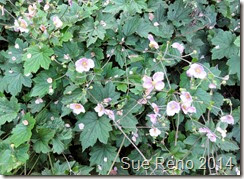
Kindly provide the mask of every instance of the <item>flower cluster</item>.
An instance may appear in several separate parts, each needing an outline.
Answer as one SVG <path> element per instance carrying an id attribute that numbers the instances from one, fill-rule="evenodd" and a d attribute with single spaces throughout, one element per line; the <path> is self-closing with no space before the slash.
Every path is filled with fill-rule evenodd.
<path id="1" fill-rule="evenodd" d="M 103 101 L 103 102 L 97 104 L 97 105 L 94 109 L 98 114 L 99 117 L 103 116 L 104 114 L 108 116 L 110 119 L 115 120 L 115 115 L 113 111 L 109 109 L 104 108 L 107 106 L 108 106 L 112 99 L 110 98 L 105 98 Z"/>

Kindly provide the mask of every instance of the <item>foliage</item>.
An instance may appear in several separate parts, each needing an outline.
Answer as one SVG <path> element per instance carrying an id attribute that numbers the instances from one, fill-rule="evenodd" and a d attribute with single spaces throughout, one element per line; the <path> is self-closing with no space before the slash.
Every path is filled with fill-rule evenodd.
<path id="1" fill-rule="evenodd" d="M 240 82 L 241 78 L 240 63 L 240 5 L 238 0 L 176 0 L 172 1 L 160 0 L 42 0 L 30 1 L 18 0 L 10 1 L 0 0 L 0 137 L 0 174 L 7 175 L 206 175 L 238 175 L 240 166 Z M 184 164 L 173 169 L 156 166 L 157 157 L 164 158 L 165 164 L 171 160 L 193 161 L 194 167 L 190 169 Z M 138 160 L 142 162 L 147 159 L 150 163 L 148 168 L 138 164 Z M 129 164 L 129 169 L 122 169 Z"/>

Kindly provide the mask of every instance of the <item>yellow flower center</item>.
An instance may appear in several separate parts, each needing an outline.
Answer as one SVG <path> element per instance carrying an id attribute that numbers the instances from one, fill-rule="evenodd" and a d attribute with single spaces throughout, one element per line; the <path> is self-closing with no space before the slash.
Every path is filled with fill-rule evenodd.
<path id="1" fill-rule="evenodd" d="M 87 67 L 87 65 L 88 65 L 86 61 L 83 61 L 82 64 L 82 66 Z"/>
<path id="2" fill-rule="evenodd" d="M 76 104 L 75 107 L 75 109 L 80 109 L 82 107 L 78 104 Z"/>
<path id="3" fill-rule="evenodd" d="M 195 72 L 199 74 L 200 72 L 201 74 L 201 68 L 200 67 L 196 67 L 195 70 Z"/>

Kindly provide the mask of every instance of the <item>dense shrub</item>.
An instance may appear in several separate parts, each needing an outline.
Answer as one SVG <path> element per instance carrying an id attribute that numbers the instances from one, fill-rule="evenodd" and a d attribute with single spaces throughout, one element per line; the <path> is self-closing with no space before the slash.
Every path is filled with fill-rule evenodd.
<path id="1" fill-rule="evenodd" d="M 240 3 L 236 0 L 115 0 L 67 0 L 41 0 L 35 1 L 13 0 L 0 0 L 0 41 L 1 45 L 0 60 L 0 173 L 6 175 L 149 175 L 235 175 L 240 173 L 240 81 Z"/>

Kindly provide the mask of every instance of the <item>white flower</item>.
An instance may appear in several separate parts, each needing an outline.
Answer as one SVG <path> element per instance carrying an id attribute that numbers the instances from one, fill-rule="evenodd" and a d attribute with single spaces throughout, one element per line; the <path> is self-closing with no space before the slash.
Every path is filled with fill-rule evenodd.
<path id="1" fill-rule="evenodd" d="M 65 127 L 69 128 L 70 126 L 71 125 L 67 123 L 66 122 Z"/>
<path id="2" fill-rule="evenodd" d="M 83 123 L 79 123 L 78 126 L 80 130 L 83 130 L 85 125 Z"/>
<path id="3" fill-rule="evenodd" d="M 52 19 L 53 22 L 56 28 L 61 28 L 63 24 L 63 23 L 59 18 L 58 16 L 54 16 Z"/>
<path id="4" fill-rule="evenodd" d="M 115 116 L 113 111 L 111 110 L 106 109 L 105 112 L 106 116 L 107 114 L 109 118 L 113 120 L 115 120 Z"/>
<path id="5" fill-rule="evenodd" d="M 151 105 L 153 108 L 155 114 L 158 114 L 159 112 L 159 108 L 157 104 L 153 103 Z"/>
<path id="6" fill-rule="evenodd" d="M 108 161 L 107 157 L 104 157 L 104 162 L 107 162 Z"/>
<path id="7" fill-rule="evenodd" d="M 235 169 L 237 175 L 240 175 L 240 171 L 237 166 Z"/>
<path id="8" fill-rule="evenodd" d="M 99 118 L 100 117 L 104 114 L 105 114 L 105 109 L 102 104 L 97 104 L 97 105 L 94 109 L 98 114 Z"/>
<path id="9" fill-rule="evenodd" d="M 44 5 L 44 11 L 47 11 L 49 8 L 50 7 L 48 3 Z"/>
<path id="10" fill-rule="evenodd" d="M 92 59 L 82 58 L 80 59 L 79 60 L 75 62 L 76 70 L 77 72 L 81 73 L 85 71 L 86 72 L 90 70 L 90 69 L 95 67 L 94 61 Z"/>
<path id="11" fill-rule="evenodd" d="M 193 100 L 192 101 L 192 97 L 190 93 L 188 92 L 183 92 L 185 91 L 181 92 L 180 98 L 183 103 L 190 103 L 191 104 Z"/>
<path id="12" fill-rule="evenodd" d="M 98 168 L 101 172 L 102 168 L 100 165 L 97 165 Z"/>
<path id="13" fill-rule="evenodd" d="M 202 133 L 207 133 L 211 131 L 209 129 L 204 127 L 205 128 L 199 128 L 199 132 Z"/>
<path id="14" fill-rule="evenodd" d="M 149 90 L 150 91 L 151 91 L 155 88 L 158 92 L 159 91 L 163 89 L 165 85 L 163 81 L 164 77 L 164 73 L 162 72 L 156 72 L 153 76 L 152 78 L 148 76 L 145 75 L 142 79 L 143 81 L 143 88 L 145 88 Z"/>
<path id="15" fill-rule="evenodd" d="M 69 54 L 64 54 L 64 59 L 67 60 L 70 58 Z"/>
<path id="16" fill-rule="evenodd" d="M 42 98 L 38 98 L 35 100 L 35 104 L 39 104 L 43 103 L 43 102 Z"/>
<path id="17" fill-rule="evenodd" d="M 175 48 L 182 54 L 184 50 L 184 45 L 177 42 L 176 42 L 171 45 L 174 49 Z"/>
<path id="18" fill-rule="evenodd" d="M 214 83 L 210 83 L 209 86 L 210 89 L 216 89 L 216 85 Z"/>
<path id="19" fill-rule="evenodd" d="M 149 13 L 148 16 L 149 16 L 149 20 L 152 21 L 153 21 L 154 17 L 154 14 L 153 13 Z"/>
<path id="20" fill-rule="evenodd" d="M 69 107 L 71 107 L 69 108 L 73 110 L 73 113 L 78 114 L 82 113 L 80 112 L 85 113 L 85 109 L 84 109 L 83 105 L 82 105 L 78 103 L 72 103 L 72 105 L 71 103 Z"/>
<path id="21" fill-rule="evenodd" d="M 149 130 L 149 132 L 152 137 L 156 137 L 161 134 L 161 131 L 157 128 L 153 128 Z"/>
<path id="22" fill-rule="evenodd" d="M 16 57 L 13 56 L 11 59 L 14 61 L 16 60 Z"/>
<path id="23" fill-rule="evenodd" d="M 207 135 L 208 139 L 212 142 L 216 142 L 216 135 L 212 132 L 211 132 L 207 133 Z"/>
<path id="24" fill-rule="evenodd" d="M 19 17 L 18 20 L 16 20 L 14 21 L 15 31 L 18 31 L 28 33 L 29 31 L 28 27 L 27 29 L 28 25 L 27 22 L 23 19 L 21 18 L 23 17 Z"/>
<path id="25" fill-rule="evenodd" d="M 106 98 L 102 101 L 105 103 L 110 103 L 108 102 L 112 101 L 112 98 Z"/>
<path id="26" fill-rule="evenodd" d="M 26 126 L 29 124 L 27 120 L 23 120 L 22 123 Z"/>
<path id="27" fill-rule="evenodd" d="M 150 34 L 149 33 L 148 38 L 150 42 L 149 47 L 152 48 L 158 49 L 159 47 L 158 43 L 154 40 L 154 37 Z"/>
<path id="28" fill-rule="evenodd" d="M 218 44 L 215 48 L 215 49 L 219 49 L 220 47 Z"/>
<path id="29" fill-rule="evenodd" d="M 147 116 L 149 117 L 151 122 L 153 123 L 151 124 L 155 124 L 157 121 L 157 116 L 159 115 L 155 114 L 148 114 Z"/>
<path id="30" fill-rule="evenodd" d="M 192 113 L 196 113 L 196 109 L 193 105 L 192 107 L 190 103 L 183 103 L 182 105 L 181 103 L 181 108 L 184 113 L 185 114 Z"/>
<path id="31" fill-rule="evenodd" d="M 221 133 L 221 135 L 224 139 L 226 136 L 226 130 L 224 130 L 219 127 L 217 127 L 216 130 Z"/>
<path id="32" fill-rule="evenodd" d="M 29 53 L 27 55 L 28 60 L 29 59 L 33 56 Z"/>
<path id="33" fill-rule="evenodd" d="M 180 112 L 180 104 L 178 102 L 174 101 L 170 101 L 167 105 L 166 112 L 168 116 L 174 116 L 175 114 Z"/>
<path id="34" fill-rule="evenodd" d="M 19 44 L 15 44 L 15 48 L 18 49 L 19 49 Z"/>
<path id="35" fill-rule="evenodd" d="M 231 115 L 228 115 L 221 117 L 220 120 L 225 123 L 230 124 L 234 124 L 234 119 Z"/>
<path id="36" fill-rule="evenodd" d="M 206 78 L 207 74 L 202 66 L 198 64 L 193 64 L 189 67 L 191 68 L 186 71 L 188 72 L 186 72 L 189 77 L 193 77 L 197 78 L 202 79 Z"/>
<path id="37" fill-rule="evenodd" d="M 47 81 L 49 84 L 53 82 L 52 78 L 49 77 L 47 80 Z"/>
<path id="38" fill-rule="evenodd" d="M 159 24 L 158 22 L 154 22 L 154 26 L 156 27 L 160 25 Z"/>

